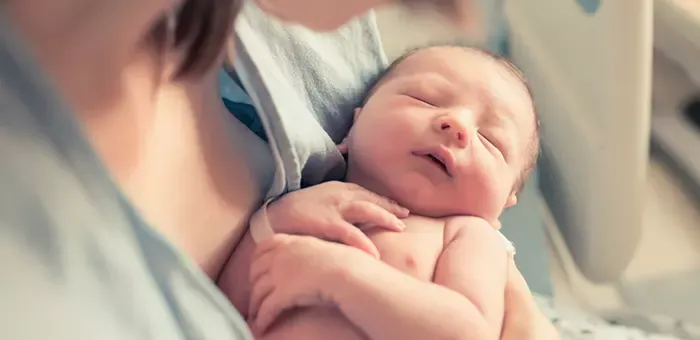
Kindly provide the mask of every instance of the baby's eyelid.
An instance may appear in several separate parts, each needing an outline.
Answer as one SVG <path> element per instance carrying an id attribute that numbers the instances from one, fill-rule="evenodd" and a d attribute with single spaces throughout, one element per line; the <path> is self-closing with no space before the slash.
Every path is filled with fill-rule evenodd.
<path id="1" fill-rule="evenodd" d="M 485 139 L 486 139 L 488 143 L 499 151 L 504 157 L 505 158 L 506 157 L 506 153 L 502 145 L 502 144 L 495 140 L 495 138 L 491 137 L 487 137 L 487 135 L 482 133 L 479 130 L 479 135 L 480 135 Z"/>
<path id="2" fill-rule="evenodd" d="M 408 95 L 408 96 L 427 105 L 432 106 L 437 106 L 430 101 L 423 98 L 425 97 L 419 95 L 409 94 Z"/>

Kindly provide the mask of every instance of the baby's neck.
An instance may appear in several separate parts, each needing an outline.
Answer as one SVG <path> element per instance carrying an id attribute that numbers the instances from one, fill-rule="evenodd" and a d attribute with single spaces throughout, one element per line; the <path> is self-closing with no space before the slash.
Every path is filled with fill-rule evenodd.
<path id="1" fill-rule="evenodd" d="M 400 202 L 403 200 L 399 197 L 393 197 L 383 184 L 373 179 L 369 176 L 363 175 L 365 174 L 349 164 L 347 174 L 346 172 L 345 182 L 357 184 L 370 191 L 393 200 L 396 202 Z M 439 216 L 428 214 L 418 214 L 421 216 L 430 216 L 434 218 L 439 218 L 452 217 L 457 215 Z M 501 225 L 498 221 L 498 215 L 487 221 L 495 225 Z M 474 216 L 477 217 L 483 218 L 487 220 L 489 219 L 482 216 Z"/>
<path id="2" fill-rule="evenodd" d="M 366 176 L 360 171 L 351 165 L 349 165 L 348 170 L 345 177 L 345 182 L 349 183 L 353 183 L 359 185 L 368 190 L 381 195 L 385 195 L 384 190 L 382 185 L 373 180 L 368 176 Z"/>

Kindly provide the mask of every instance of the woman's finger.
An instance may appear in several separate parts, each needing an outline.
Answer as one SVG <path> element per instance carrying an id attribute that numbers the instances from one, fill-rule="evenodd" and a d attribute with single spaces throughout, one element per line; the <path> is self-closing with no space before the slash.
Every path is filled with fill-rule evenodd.
<path id="1" fill-rule="evenodd" d="M 513 260 L 510 261 L 508 268 L 508 278 L 505 291 L 506 303 L 513 303 L 516 310 L 525 307 L 532 308 L 533 306 L 537 308 L 528 285 L 524 278 L 517 268 Z"/>
<path id="2" fill-rule="evenodd" d="M 529 298 L 531 300 L 530 292 L 524 279 L 513 262 L 509 263 L 508 277 L 505 289 L 505 304 L 503 330 L 501 340 L 514 340 L 519 339 L 528 340 L 532 340 L 532 329 L 537 326 L 532 315 Z"/>
<path id="3" fill-rule="evenodd" d="M 355 225 L 370 225 L 396 231 L 403 231 L 405 228 L 405 224 L 396 216 L 386 210 L 382 207 L 374 203 L 365 201 L 353 201 L 345 203 L 340 206 L 341 215 L 345 221 Z"/>
<path id="4" fill-rule="evenodd" d="M 533 306 L 535 303 L 528 286 L 526 282 L 513 261 L 509 262 L 508 277 L 505 289 L 505 312 L 504 319 L 506 326 L 513 327 L 530 327 L 528 319 L 532 319 Z"/>
<path id="5" fill-rule="evenodd" d="M 508 279 L 505 291 L 505 311 L 502 335 L 501 340 L 551 340 L 558 339 L 558 335 L 552 324 L 542 314 L 539 309 L 524 278 L 512 261 L 509 265 Z"/>
<path id="6" fill-rule="evenodd" d="M 380 207 L 399 218 L 404 218 L 409 216 L 410 212 L 409 210 L 401 206 L 397 203 L 383 196 L 379 195 L 364 188 L 358 185 L 355 185 L 353 190 L 356 197 L 356 201 L 364 201 L 372 203 Z"/>

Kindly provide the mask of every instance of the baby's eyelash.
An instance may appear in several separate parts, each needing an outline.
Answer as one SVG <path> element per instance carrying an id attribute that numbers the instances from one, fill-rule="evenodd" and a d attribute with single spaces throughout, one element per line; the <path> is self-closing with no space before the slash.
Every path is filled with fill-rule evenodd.
<path id="1" fill-rule="evenodd" d="M 498 143 L 492 138 L 487 137 L 486 135 L 480 132 L 477 133 L 483 138 L 493 147 L 501 153 L 504 157 L 505 159 L 505 153 L 501 145 Z"/>
<path id="2" fill-rule="evenodd" d="M 479 135 L 480 136 L 488 142 L 495 147 L 496 146 L 494 142 L 488 137 L 483 133 L 481 131 L 477 131 L 477 132 Z"/>
<path id="3" fill-rule="evenodd" d="M 416 96 L 412 95 L 407 95 L 410 97 L 415 100 L 423 103 L 430 106 L 435 106 L 434 104 L 426 100 Z"/>

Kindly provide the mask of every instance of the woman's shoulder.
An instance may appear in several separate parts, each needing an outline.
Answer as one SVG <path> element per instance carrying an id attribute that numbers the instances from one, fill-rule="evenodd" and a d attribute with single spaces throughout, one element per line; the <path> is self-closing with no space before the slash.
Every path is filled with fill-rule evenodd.
<path id="1" fill-rule="evenodd" d="M 165 240 L 147 226 L 122 196 L 83 137 L 79 126 L 17 42 L 0 26 L 0 266 L 3 270 L 0 311 L 5 326 L 0 331 L 0 338 L 98 338 L 102 339 L 177 338 L 218 339 L 226 335 L 231 339 L 250 339 L 245 324 L 204 275 Z"/>

